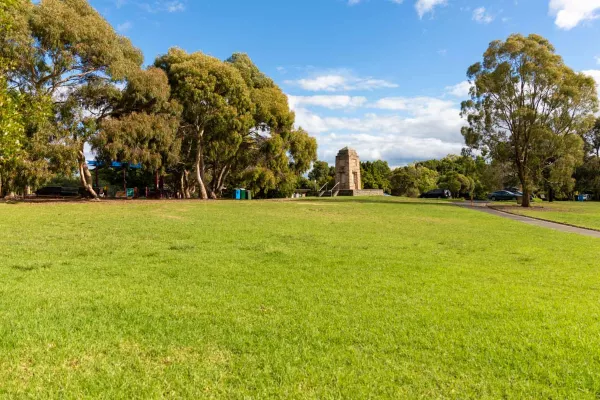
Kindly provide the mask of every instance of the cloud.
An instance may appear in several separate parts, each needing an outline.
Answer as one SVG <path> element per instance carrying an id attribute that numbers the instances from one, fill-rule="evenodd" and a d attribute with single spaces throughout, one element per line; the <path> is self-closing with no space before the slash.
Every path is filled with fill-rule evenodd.
<path id="1" fill-rule="evenodd" d="M 560 29 L 569 30 L 574 28 L 584 21 L 597 19 L 600 15 L 597 13 L 600 9 L 600 0 L 550 0 L 549 7 L 551 16 L 555 16 L 555 23 Z"/>
<path id="2" fill-rule="evenodd" d="M 599 94 L 600 96 L 600 70 L 584 70 L 586 71 L 582 71 L 582 73 L 592 77 L 593 78 L 594 78 L 597 84 L 598 95 Z"/>
<path id="3" fill-rule="evenodd" d="M 364 160 L 385 159 L 392 165 L 402 165 L 418 160 L 443 157 L 448 154 L 459 153 L 463 145 L 463 139 L 459 131 L 465 122 L 460 117 L 460 111 L 455 102 L 431 97 L 387 97 L 371 102 L 357 101 L 365 107 L 349 116 L 324 116 L 310 107 L 317 107 L 311 99 L 328 96 L 314 96 L 303 99 L 310 99 L 303 102 L 291 101 L 290 104 L 296 113 L 296 125 L 301 126 L 317 138 L 319 145 L 319 157 L 327 161 L 333 161 L 338 150 L 346 146 L 355 147 Z M 348 100 L 341 103 L 352 103 Z"/>
<path id="4" fill-rule="evenodd" d="M 116 30 L 120 33 L 124 33 L 130 30 L 133 26 L 133 24 L 129 21 L 124 22 L 124 23 L 117 25 Z"/>
<path id="5" fill-rule="evenodd" d="M 183 1 L 175 0 L 157 0 L 151 3 L 147 2 L 143 3 L 139 3 L 139 7 L 146 11 L 146 12 L 153 13 L 167 12 L 170 13 L 181 12 L 185 11 L 186 7 Z"/>
<path id="6" fill-rule="evenodd" d="M 360 107 L 364 105 L 367 101 L 366 97 L 356 96 L 355 97 L 342 95 L 337 96 L 335 95 L 330 96 L 326 95 L 318 96 L 296 96 L 288 95 L 290 106 L 293 109 L 303 106 L 303 107 L 312 106 L 321 107 L 331 109 L 343 109 Z"/>
<path id="7" fill-rule="evenodd" d="M 468 81 L 464 81 L 455 85 L 446 87 L 445 89 L 447 93 L 453 96 L 462 98 L 466 98 L 469 96 L 469 92 L 472 85 Z"/>
<path id="8" fill-rule="evenodd" d="M 597 64 L 600 65 L 600 56 L 596 56 L 595 59 Z"/>
<path id="9" fill-rule="evenodd" d="M 433 12 L 435 7 L 445 5 L 447 4 L 447 0 L 418 0 L 415 5 L 415 7 L 420 18 L 423 18 L 424 15 L 428 13 Z"/>
<path id="10" fill-rule="evenodd" d="M 485 7 L 478 7 L 480 8 L 476 8 L 473 12 L 473 20 L 481 24 L 487 24 L 492 23 L 495 17 L 490 14 L 486 11 Z"/>
<path id="11" fill-rule="evenodd" d="M 303 90 L 316 92 L 320 91 L 333 92 L 361 90 L 366 91 L 385 88 L 397 88 L 398 85 L 388 81 L 379 79 L 375 79 L 371 77 L 361 78 L 354 76 L 346 71 L 332 72 L 319 75 L 313 77 L 296 80 L 288 80 L 283 83 L 302 88 Z"/>

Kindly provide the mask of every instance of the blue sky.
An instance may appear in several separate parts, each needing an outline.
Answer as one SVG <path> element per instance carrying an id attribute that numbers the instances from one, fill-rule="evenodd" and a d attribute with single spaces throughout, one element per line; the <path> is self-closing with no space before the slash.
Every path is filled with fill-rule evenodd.
<path id="1" fill-rule="evenodd" d="M 394 166 L 461 151 L 459 104 L 467 97 L 466 68 L 480 59 L 490 41 L 505 38 L 512 33 L 537 33 L 549 38 L 571 68 L 591 74 L 600 82 L 600 11 L 600 0 L 92 0 L 92 4 L 122 33 L 130 37 L 135 45 L 143 50 L 148 64 L 173 45 L 189 51 L 202 51 L 224 60 L 235 52 L 246 52 L 262 70 L 274 79 L 288 95 L 299 124 L 319 140 L 319 158 L 332 162 L 339 148 L 350 146 L 357 149 L 362 159 L 384 159 Z"/>

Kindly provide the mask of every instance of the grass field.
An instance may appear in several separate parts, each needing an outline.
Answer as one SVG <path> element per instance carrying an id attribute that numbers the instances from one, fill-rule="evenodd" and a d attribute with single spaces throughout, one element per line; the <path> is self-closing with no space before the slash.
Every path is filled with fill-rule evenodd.
<path id="1" fill-rule="evenodd" d="M 511 208 L 511 212 L 515 212 L 522 215 L 534 217 L 552 221 L 564 223 L 591 229 L 600 230 L 600 202 L 557 202 L 551 203 L 546 202 L 542 203 L 536 203 L 534 208 L 528 209 L 524 209 L 520 207 Z"/>
<path id="2" fill-rule="evenodd" d="M 394 199 L 322 199 L 314 201 L 262 202 L 110 202 L 82 204 L 0 204 L 0 384 L 0 398 L 101 398 L 355 398 L 518 398 L 597 399 L 600 393 L 600 240 L 538 228 L 447 204 L 406 202 Z"/>

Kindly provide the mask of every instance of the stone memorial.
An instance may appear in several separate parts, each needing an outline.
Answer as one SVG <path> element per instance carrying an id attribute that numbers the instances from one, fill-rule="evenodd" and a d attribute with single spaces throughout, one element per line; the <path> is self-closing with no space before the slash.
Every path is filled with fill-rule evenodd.
<path id="1" fill-rule="evenodd" d="M 362 185 L 360 163 L 360 159 L 357 152 L 349 147 L 345 147 L 344 149 L 340 150 L 336 158 L 335 174 L 336 180 L 336 185 L 335 192 L 342 196 L 383 196 L 384 194 L 383 190 L 373 189 L 363 189 Z"/>

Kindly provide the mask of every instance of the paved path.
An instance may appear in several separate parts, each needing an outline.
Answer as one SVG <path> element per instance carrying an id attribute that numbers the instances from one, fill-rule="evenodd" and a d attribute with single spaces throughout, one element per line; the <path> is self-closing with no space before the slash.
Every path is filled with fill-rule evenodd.
<path id="1" fill-rule="evenodd" d="M 483 203 L 479 203 L 472 206 L 469 204 L 459 204 L 459 206 L 470 209 L 483 212 L 505 218 L 540 227 L 547 228 L 569 233 L 574 233 L 591 237 L 600 238 L 600 232 L 583 228 L 579 228 L 552 222 L 540 220 L 523 216 L 500 211 L 487 207 L 487 205 Z"/>

